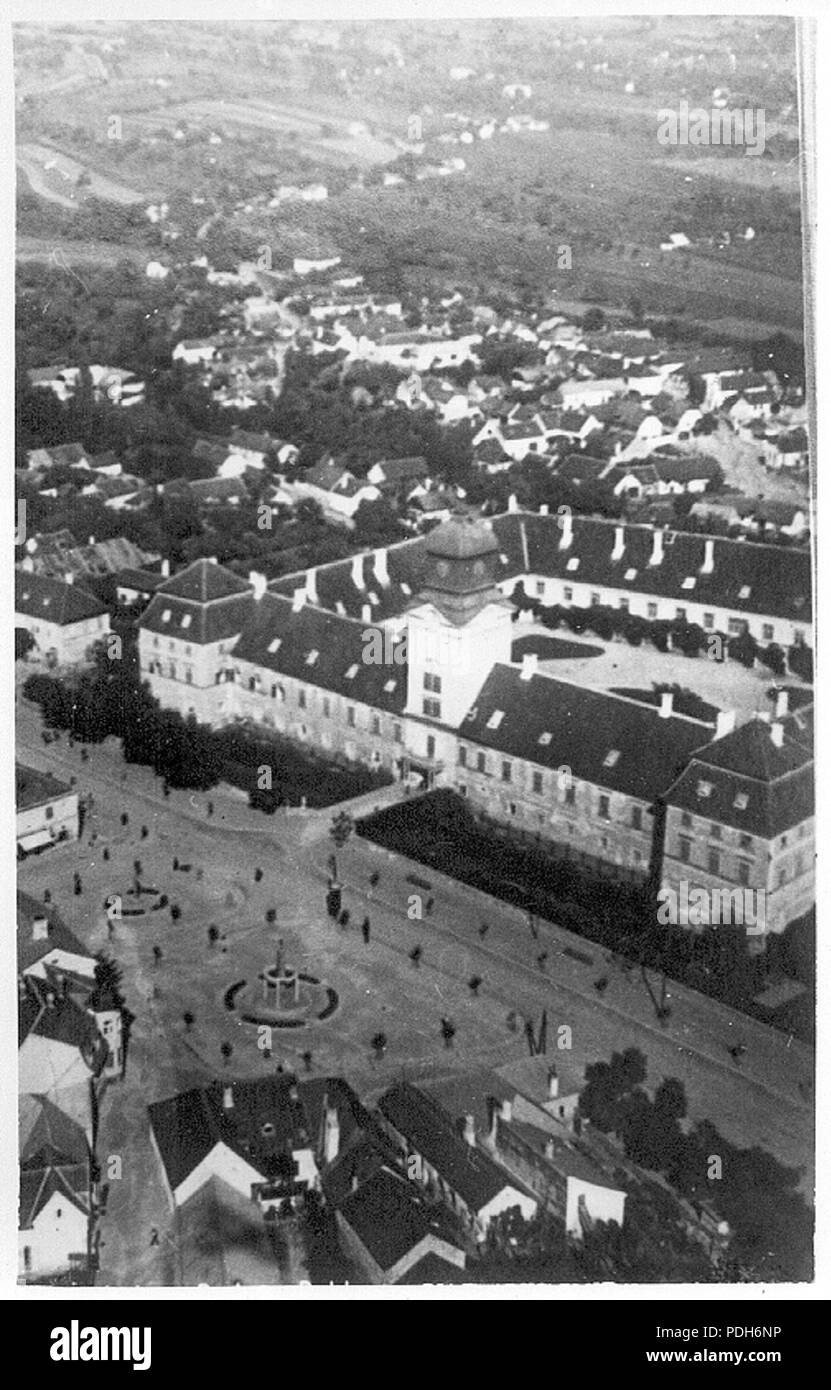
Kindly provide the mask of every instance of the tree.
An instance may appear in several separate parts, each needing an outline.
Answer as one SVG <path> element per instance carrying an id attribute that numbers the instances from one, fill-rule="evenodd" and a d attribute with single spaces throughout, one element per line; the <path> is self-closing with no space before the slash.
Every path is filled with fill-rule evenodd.
<path id="1" fill-rule="evenodd" d="M 343 848 L 354 830 L 354 820 L 346 811 L 340 811 L 332 820 L 329 831 L 329 835 L 337 849 Z M 334 878 L 337 879 L 337 864 L 336 855 L 332 856 Z"/>
<path id="2" fill-rule="evenodd" d="M 384 1032 L 380 1031 L 373 1036 L 371 1042 L 371 1046 L 375 1055 L 376 1060 L 380 1061 L 384 1054 L 387 1048 L 387 1037 Z"/>
<path id="3" fill-rule="evenodd" d="M 190 1011 L 185 1011 L 183 1015 L 183 1021 L 187 1032 L 190 1032 L 195 1021 L 195 1015 Z"/>
<path id="4" fill-rule="evenodd" d="M 451 1048 L 456 1034 L 456 1027 L 452 1020 L 445 1018 L 441 1018 L 440 1030 L 443 1041 L 446 1048 Z"/>
<path id="5" fill-rule="evenodd" d="M 15 627 L 15 660 L 24 658 L 27 654 L 35 645 L 34 639 L 30 631 L 24 628 Z"/>

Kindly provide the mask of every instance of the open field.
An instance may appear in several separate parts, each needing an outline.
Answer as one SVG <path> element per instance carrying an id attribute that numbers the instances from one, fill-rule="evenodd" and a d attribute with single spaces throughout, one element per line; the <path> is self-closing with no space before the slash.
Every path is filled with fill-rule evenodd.
<path id="1" fill-rule="evenodd" d="M 130 122 L 140 126 L 165 127 L 173 129 L 181 123 L 206 125 L 212 128 L 252 130 L 273 133 L 282 138 L 296 138 L 298 151 L 319 159 L 345 164 L 371 164 L 388 162 L 399 154 L 394 145 L 371 134 L 362 122 L 339 119 L 318 108 L 259 100 L 222 99 L 196 100 L 133 116 Z"/>
<path id="2" fill-rule="evenodd" d="M 78 187 L 78 181 L 86 166 L 53 148 L 41 144 L 19 143 L 16 150 L 17 163 L 25 173 L 34 192 L 67 207 L 75 207 L 92 197 L 125 205 L 141 202 L 143 196 L 131 188 L 88 170 L 88 184 Z"/>
<path id="3" fill-rule="evenodd" d="M 125 259 L 143 268 L 150 257 L 146 251 L 126 245 L 110 242 L 72 240 L 57 238 L 40 238 L 23 235 L 16 238 L 16 259 L 22 261 L 52 261 L 56 259 L 61 263 L 76 264 L 90 264 L 114 266 Z"/>

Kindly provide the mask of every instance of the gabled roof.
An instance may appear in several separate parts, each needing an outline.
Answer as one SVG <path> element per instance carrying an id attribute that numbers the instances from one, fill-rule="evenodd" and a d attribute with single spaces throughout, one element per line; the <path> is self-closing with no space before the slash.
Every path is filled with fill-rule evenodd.
<path id="1" fill-rule="evenodd" d="M 520 668 L 499 664 L 494 666 L 459 729 L 459 739 L 547 768 L 568 767 L 575 782 L 586 782 L 649 802 L 657 798 L 688 761 L 692 752 L 708 741 L 710 727 L 674 714 L 664 719 L 656 709 L 607 692 L 563 682 L 540 673 L 523 680 Z M 611 765 L 606 760 L 613 749 L 620 754 Z M 492 717 L 501 712 L 499 721 Z"/>
<path id="2" fill-rule="evenodd" d="M 506 1188 L 514 1185 L 514 1179 L 480 1150 L 469 1144 L 458 1132 L 450 1115 L 430 1097 L 411 1084 L 403 1082 L 387 1090 L 377 1102 L 378 1111 L 392 1128 L 405 1139 L 410 1150 L 422 1156 L 460 1197 L 472 1212 L 479 1212 Z"/>
<path id="3" fill-rule="evenodd" d="M 68 584 L 61 580 L 18 570 L 15 575 L 15 611 L 27 617 L 36 618 L 63 626 L 67 626 L 108 614 L 106 606 L 76 583 Z"/>
<path id="4" fill-rule="evenodd" d="M 94 1016 L 81 1007 L 70 995 L 56 992 L 51 982 L 41 982 L 28 975 L 23 980 L 24 989 L 18 1003 L 18 1040 L 21 1047 L 31 1035 L 78 1049 L 91 1072 L 98 1076 L 106 1061 L 109 1050 L 99 1031 Z"/>
<path id="5" fill-rule="evenodd" d="M 155 1140 L 171 1189 L 175 1190 L 219 1143 L 225 1145 L 265 1177 L 274 1158 L 304 1149 L 317 1150 L 321 1135 L 325 1099 L 337 1111 L 341 1143 L 346 1143 L 363 1123 L 366 1113 L 349 1085 L 340 1078 L 321 1078 L 311 1082 L 300 1082 L 287 1072 L 250 1081 L 218 1082 L 204 1088 L 195 1088 L 147 1106 Z"/>
<path id="6" fill-rule="evenodd" d="M 16 810 L 22 811 L 46 804 L 61 797 L 74 794 L 71 786 L 56 779 L 49 773 L 44 773 L 21 763 L 16 763 Z"/>
<path id="7" fill-rule="evenodd" d="M 53 907 L 45 905 L 29 895 L 18 890 L 17 895 L 17 959 L 18 971 L 23 973 L 39 960 L 58 949 L 72 955 L 89 958 L 89 951 L 64 923 Z M 46 936 L 36 940 L 33 936 L 33 923 L 38 918 L 46 918 L 48 924 Z"/>
<path id="8" fill-rule="evenodd" d="M 448 1239 L 447 1221 L 435 1206 L 429 1210 L 413 1185 L 401 1175 L 387 1167 L 381 1167 L 340 1204 L 340 1215 L 349 1225 L 380 1268 L 385 1271 L 392 1268 L 431 1234 Z"/>

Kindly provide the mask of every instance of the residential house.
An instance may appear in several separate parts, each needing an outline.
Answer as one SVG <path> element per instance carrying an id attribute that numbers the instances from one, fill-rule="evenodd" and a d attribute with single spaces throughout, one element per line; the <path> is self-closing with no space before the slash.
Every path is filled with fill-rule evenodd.
<path id="1" fill-rule="evenodd" d="M 71 572 L 62 580 L 17 570 L 15 576 L 15 625 L 28 630 L 36 643 L 28 659 L 43 660 L 53 666 L 77 666 L 88 661 L 92 645 L 110 632 L 110 617 L 105 605 L 75 582 Z"/>
<path id="2" fill-rule="evenodd" d="M 22 1283 L 41 1283 L 55 1280 L 62 1276 L 82 1274 L 89 1269 L 93 1216 L 94 1185 L 91 1154 L 84 1128 L 67 1115 L 45 1095 L 23 1094 L 19 1104 L 19 1152 L 20 1180 L 18 1236 L 19 1257 L 18 1276 Z"/>
<path id="3" fill-rule="evenodd" d="M 710 896 L 717 892 L 726 911 L 721 920 L 745 924 L 749 950 L 763 952 L 768 935 L 781 933 L 789 923 L 809 910 L 814 900 L 814 793 L 813 758 L 810 744 L 787 723 L 787 691 L 779 696 L 775 720 L 756 718 L 701 748 L 662 798 L 666 811 L 661 887 L 677 894 L 679 903 L 701 888 Z M 702 931 L 710 922 L 691 912 L 681 925 Z M 745 901 L 753 902 L 745 915 Z"/>
<path id="4" fill-rule="evenodd" d="M 450 1115 L 423 1091 L 403 1081 L 386 1091 L 376 1104 L 381 1126 L 401 1151 L 408 1171 L 463 1224 L 472 1240 L 479 1245 L 484 1240 L 492 1221 L 503 1213 L 516 1208 L 527 1221 L 537 1212 L 538 1202 L 525 1188 L 514 1183 L 507 1172 L 477 1146 L 472 1121 L 466 1123 L 464 1135 L 459 1133 Z"/>
<path id="5" fill-rule="evenodd" d="M 77 840 L 79 831 L 78 791 L 47 773 L 43 773 L 21 763 L 16 763 L 16 832 L 18 857 L 62 841 Z"/>

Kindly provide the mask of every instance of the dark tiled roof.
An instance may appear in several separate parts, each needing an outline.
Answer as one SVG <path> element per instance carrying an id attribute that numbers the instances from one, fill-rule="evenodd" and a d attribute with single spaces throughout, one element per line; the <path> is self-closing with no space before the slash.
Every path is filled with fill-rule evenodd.
<path id="1" fill-rule="evenodd" d="M 73 793 L 71 787 L 55 778 L 51 774 L 41 772 L 22 763 L 16 763 L 16 809 L 21 812 Z"/>
<path id="2" fill-rule="evenodd" d="M 382 1166 L 341 1203 L 339 1212 L 383 1271 L 389 1270 L 430 1234 L 445 1236 L 445 1223 L 440 1222 L 435 1209 L 430 1213 L 412 1185 L 404 1177 Z"/>
<path id="3" fill-rule="evenodd" d="M 107 1045 L 99 1032 L 95 1019 L 70 996 L 55 992 L 53 985 L 25 977 L 25 993 L 18 1003 L 18 1038 L 20 1047 L 30 1034 L 78 1048 L 91 1072 L 96 1076 L 104 1066 L 108 1053 Z M 52 995 L 51 1005 L 47 998 Z"/>
<path id="4" fill-rule="evenodd" d="M 811 817 L 814 812 L 814 785 L 812 755 L 809 747 L 785 735 L 781 748 L 775 745 L 771 736 L 771 724 L 754 719 L 732 733 L 700 750 L 666 795 L 667 804 L 759 837 L 770 840 Z"/>
<path id="5" fill-rule="evenodd" d="M 341 1143 L 347 1143 L 363 1122 L 364 1111 L 348 1084 L 338 1077 L 299 1083 L 291 1074 L 280 1074 L 253 1081 L 229 1081 L 234 1104 L 229 1108 L 224 1105 L 225 1086 L 220 1082 L 206 1088 L 196 1088 L 147 1107 L 155 1139 L 171 1188 L 175 1190 L 219 1142 L 226 1145 L 264 1176 L 272 1158 L 306 1148 L 317 1150 L 321 1134 L 325 1097 L 337 1109 Z"/>
<path id="6" fill-rule="evenodd" d="M 251 591 L 204 603 L 180 599 L 158 590 L 140 619 L 140 627 L 145 630 L 177 638 L 187 643 L 204 645 L 234 638 L 242 631 L 252 611 L 254 600 Z"/>
<path id="7" fill-rule="evenodd" d="M 680 716 L 661 717 L 655 709 L 601 690 L 579 687 L 539 673 L 526 680 L 518 668 L 496 664 L 478 695 L 474 706 L 460 726 L 459 738 L 547 768 L 569 767 L 573 778 L 649 801 L 656 799 L 686 764 L 692 752 L 708 740 L 708 727 Z M 619 754 L 610 767 L 603 764 L 613 749 Z"/>
<path id="8" fill-rule="evenodd" d="M 250 592 L 250 586 L 224 567 L 205 558 L 201 558 L 165 581 L 160 590 L 162 594 L 202 603 Z"/>
<path id="9" fill-rule="evenodd" d="M 468 1144 L 458 1133 L 449 1114 L 432 1099 L 410 1084 L 403 1082 L 386 1091 L 378 1102 L 378 1110 L 395 1131 L 405 1139 L 410 1150 L 422 1156 L 460 1197 L 472 1212 L 478 1212 L 508 1186 L 514 1185 L 511 1177 L 480 1150 Z"/>
<path id="10" fill-rule="evenodd" d="M 57 949 L 83 957 L 89 957 L 88 950 L 63 922 L 53 907 L 45 905 L 29 895 L 18 890 L 17 897 L 17 962 L 20 973 L 27 970 L 37 961 Z M 33 924 L 36 918 L 45 918 L 48 922 L 48 935 L 40 940 L 33 940 Z"/>
<path id="11" fill-rule="evenodd" d="M 31 618 L 37 618 L 65 626 L 107 614 L 107 607 L 77 584 L 68 584 L 61 580 L 16 570 L 15 581 L 15 611 Z"/>
<path id="12" fill-rule="evenodd" d="M 234 651 L 235 659 L 307 682 L 380 710 L 396 713 L 403 711 L 407 693 L 407 665 L 364 662 L 363 657 L 365 624 L 306 603 L 297 613 L 288 598 L 267 592 L 255 606 Z"/>
<path id="13" fill-rule="evenodd" d="M 89 1169 L 87 1164 L 71 1164 L 57 1163 L 40 1168 L 26 1168 L 21 1171 L 20 1180 L 19 1220 L 21 1230 L 30 1229 L 40 1212 L 47 1204 L 55 1192 L 86 1214 L 89 1210 Z"/>

